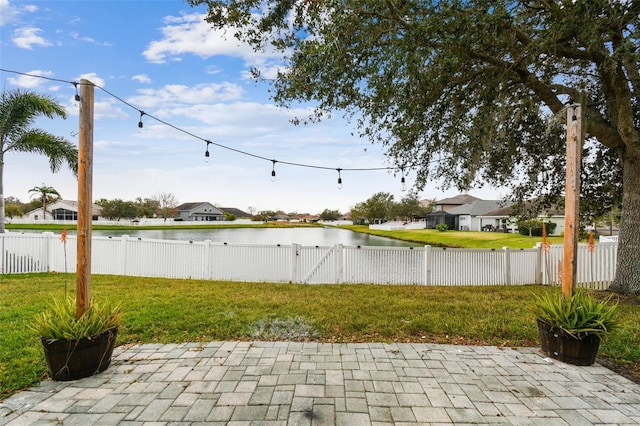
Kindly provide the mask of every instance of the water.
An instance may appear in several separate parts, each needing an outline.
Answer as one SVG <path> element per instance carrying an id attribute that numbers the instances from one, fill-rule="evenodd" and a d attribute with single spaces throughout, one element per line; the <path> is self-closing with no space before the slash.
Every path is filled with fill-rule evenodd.
<path id="1" fill-rule="evenodd" d="M 391 246 L 400 247 L 421 246 L 421 244 L 402 241 L 384 237 L 354 232 L 347 230 L 328 227 L 324 228 L 244 228 L 198 229 L 134 230 L 92 230 L 93 236 L 109 236 L 116 237 L 127 235 L 137 238 L 194 241 L 202 241 L 209 240 L 217 242 L 225 242 L 231 244 L 264 244 L 273 245 L 277 244 L 286 245 L 296 243 L 306 246 L 328 246 L 339 244 L 354 246 Z"/>

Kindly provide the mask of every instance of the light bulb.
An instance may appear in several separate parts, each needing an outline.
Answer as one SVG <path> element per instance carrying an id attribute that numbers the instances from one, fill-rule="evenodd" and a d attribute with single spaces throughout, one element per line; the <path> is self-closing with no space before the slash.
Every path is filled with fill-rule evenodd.
<path id="1" fill-rule="evenodd" d="M 404 176 L 401 179 L 401 191 L 405 192 L 407 188 L 406 183 Z"/>
<path id="2" fill-rule="evenodd" d="M 276 174 L 275 170 L 272 170 L 271 175 L 271 182 L 276 182 Z"/>
<path id="3" fill-rule="evenodd" d="M 343 185 L 342 180 L 339 176 L 338 181 L 338 186 L 337 184 L 338 189 L 343 189 Z"/>

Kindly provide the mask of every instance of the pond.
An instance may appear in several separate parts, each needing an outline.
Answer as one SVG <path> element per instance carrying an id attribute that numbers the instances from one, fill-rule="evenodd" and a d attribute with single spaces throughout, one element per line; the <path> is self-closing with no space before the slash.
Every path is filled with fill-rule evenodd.
<path id="1" fill-rule="evenodd" d="M 231 244 L 264 244 L 273 245 L 277 244 L 286 245 L 296 243 L 306 246 L 328 246 L 338 244 L 354 246 L 391 246 L 400 247 L 421 246 L 421 244 L 402 241 L 389 238 L 355 232 L 348 230 L 329 227 L 321 228 L 232 228 L 210 229 L 195 229 L 137 230 L 92 230 L 93 236 L 109 236 L 116 237 L 127 235 L 137 238 L 194 241 L 202 241 L 209 240 L 217 242 L 225 242 Z"/>

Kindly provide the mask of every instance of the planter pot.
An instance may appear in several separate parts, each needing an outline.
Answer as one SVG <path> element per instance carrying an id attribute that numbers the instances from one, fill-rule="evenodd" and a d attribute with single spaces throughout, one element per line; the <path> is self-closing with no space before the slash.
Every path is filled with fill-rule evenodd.
<path id="1" fill-rule="evenodd" d="M 552 327 L 538 320 L 538 327 L 540 338 L 542 351 L 549 357 L 574 365 L 585 366 L 592 365 L 595 361 L 601 339 L 596 335 L 588 334 L 579 339 L 568 334 L 566 334 L 563 330 Z"/>
<path id="2" fill-rule="evenodd" d="M 48 367 L 48 372 L 52 379 L 58 381 L 69 381 L 91 376 L 103 371 L 109 367 L 118 329 L 113 328 L 93 338 L 86 338 L 74 340 L 51 341 L 41 338 Z"/>

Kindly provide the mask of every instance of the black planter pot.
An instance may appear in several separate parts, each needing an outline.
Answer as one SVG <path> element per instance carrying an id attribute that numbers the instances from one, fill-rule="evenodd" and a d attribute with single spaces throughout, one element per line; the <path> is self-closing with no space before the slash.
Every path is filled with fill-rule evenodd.
<path id="1" fill-rule="evenodd" d="M 85 338 L 78 340 L 51 341 L 41 338 L 48 367 L 48 372 L 52 379 L 58 381 L 69 381 L 91 376 L 103 371 L 109 367 L 116 338 L 118 328 L 112 328 L 93 338 Z"/>
<path id="2" fill-rule="evenodd" d="M 585 366 L 592 365 L 595 361 L 601 339 L 596 335 L 588 334 L 579 339 L 564 332 L 563 330 L 552 327 L 538 320 L 538 327 L 540 338 L 542 351 L 549 357 L 574 365 Z"/>

